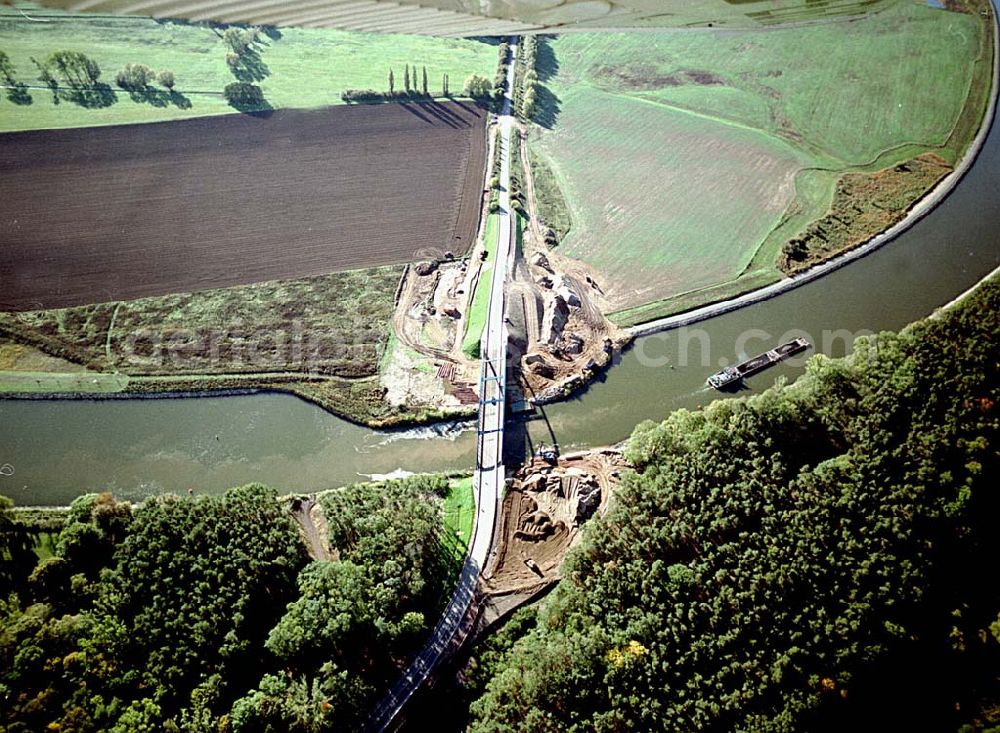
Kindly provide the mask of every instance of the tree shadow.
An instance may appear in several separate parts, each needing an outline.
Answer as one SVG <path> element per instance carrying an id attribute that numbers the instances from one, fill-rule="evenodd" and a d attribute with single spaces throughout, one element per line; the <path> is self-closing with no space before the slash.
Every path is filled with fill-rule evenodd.
<path id="1" fill-rule="evenodd" d="M 180 109 L 190 109 L 192 106 L 190 99 L 181 93 L 175 90 L 170 90 L 169 95 L 168 94 L 171 103 Z"/>
<path id="2" fill-rule="evenodd" d="M 260 28 L 260 29 L 263 34 L 272 41 L 276 41 L 281 39 L 283 35 L 281 31 L 277 28 L 273 26 L 264 26 Z"/>
<path id="3" fill-rule="evenodd" d="M 166 108 L 172 104 L 181 109 L 189 109 L 192 105 L 190 99 L 175 90 L 167 91 L 148 86 L 141 89 L 132 90 L 128 93 L 131 100 L 137 103 L 143 103 L 160 108 Z"/>
<path id="4" fill-rule="evenodd" d="M 561 100 L 546 86 L 539 84 L 535 86 L 536 101 L 535 108 L 532 118 L 534 122 L 547 129 L 552 129 L 556 123 L 561 109 Z"/>
<path id="5" fill-rule="evenodd" d="M 129 91 L 129 96 L 132 101 L 138 103 L 145 103 L 155 107 L 164 108 L 168 106 L 168 95 L 165 91 L 146 86 L 140 89 L 134 89 Z"/>
<path id="6" fill-rule="evenodd" d="M 403 109 L 417 117 L 424 122 L 431 124 L 434 122 L 426 115 L 422 113 L 420 107 L 410 104 L 405 101 L 401 101 L 400 105 Z"/>
<path id="7" fill-rule="evenodd" d="M 539 81 L 544 83 L 556 75 L 559 70 L 559 63 L 553 50 L 549 42 L 549 36 L 538 36 L 535 66 L 536 73 Z"/>
<path id="8" fill-rule="evenodd" d="M 231 101 L 230 105 L 239 112 L 248 116 L 266 119 L 273 115 L 275 110 L 269 102 L 264 100 L 259 103 L 251 105 L 238 102 Z"/>
<path id="9" fill-rule="evenodd" d="M 472 123 L 452 109 L 435 100 L 431 99 L 423 103 L 424 108 L 446 123 L 455 128 L 462 127 L 468 127 Z M 478 115 L 470 112 L 472 120 L 478 119 Z M 465 107 L 462 111 L 468 111 Z"/>
<path id="10" fill-rule="evenodd" d="M 112 88 L 107 83 L 97 82 L 90 86 L 75 86 L 67 91 L 60 91 L 56 94 L 66 100 L 88 109 L 96 109 L 109 107 L 117 102 L 117 96 Z"/>
<path id="11" fill-rule="evenodd" d="M 468 100 L 455 98 L 452 93 L 448 93 L 445 97 L 447 103 L 461 109 L 462 111 L 468 113 L 472 118 L 480 117 L 473 107 L 479 108 L 479 105 L 474 104 L 470 106 Z"/>
<path id="12" fill-rule="evenodd" d="M 13 103 L 20 106 L 27 106 L 33 104 L 33 99 L 26 85 L 22 82 L 17 82 L 9 81 L 10 86 L 7 91 L 7 98 Z"/>
<path id="13" fill-rule="evenodd" d="M 251 49 L 247 49 L 244 53 L 236 57 L 235 61 L 229 64 L 230 69 L 235 77 L 240 81 L 247 82 L 257 82 L 262 81 L 270 75 L 270 70 L 266 63 L 264 63 L 258 51 Z"/>

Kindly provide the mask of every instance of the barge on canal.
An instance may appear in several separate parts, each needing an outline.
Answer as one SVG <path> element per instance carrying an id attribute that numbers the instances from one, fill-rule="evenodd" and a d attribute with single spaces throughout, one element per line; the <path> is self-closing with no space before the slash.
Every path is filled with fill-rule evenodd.
<path id="1" fill-rule="evenodd" d="M 707 385 L 716 389 L 722 390 L 739 382 L 743 379 L 779 362 L 803 351 L 810 347 L 809 342 L 803 338 L 797 338 L 764 353 L 746 360 L 734 366 L 728 367 L 710 376 L 706 381 Z"/>

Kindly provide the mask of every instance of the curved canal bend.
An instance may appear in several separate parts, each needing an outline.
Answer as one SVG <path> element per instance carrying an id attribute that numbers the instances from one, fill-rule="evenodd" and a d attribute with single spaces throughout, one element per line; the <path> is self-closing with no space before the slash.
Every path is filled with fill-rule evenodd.
<path id="1" fill-rule="evenodd" d="M 110 490 L 129 500 L 160 492 L 218 493 L 231 486 L 260 481 L 286 492 L 322 489 L 395 470 L 427 471 L 471 467 L 474 461 L 474 433 L 449 426 L 394 432 L 375 431 L 347 423 L 308 403 L 288 395 L 264 394 L 249 396 L 146 400 L 0 400 L 0 492 L 21 505 L 61 505 L 85 491 Z M 899 238 L 867 256 L 819 280 L 765 302 L 699 323 L 689 329 L 643 337 L 587 392 L 544 409 L 544 418 L 525 423 L 524 445 L 557 441 L 563 449 L 621 441 L 643 419 L 661 419 L 678 407 L 700 407 L 717 396 L 703 387 L 704 379 L 725 361 L 761 351 L 793 336 L 804 335 L 822 352 L 836 357 L 848 352 L 850 335 L 896 329 L 925 316 L 976 282 L 1000 263 L 1000 134 L 995 123 L 978 159 L 953 192 L 939 207 Z M 769 369 L 748 382 L 752 391 L 762 391 L 780 375 L 791 379 L 803 372 L 803 359 Z"/>

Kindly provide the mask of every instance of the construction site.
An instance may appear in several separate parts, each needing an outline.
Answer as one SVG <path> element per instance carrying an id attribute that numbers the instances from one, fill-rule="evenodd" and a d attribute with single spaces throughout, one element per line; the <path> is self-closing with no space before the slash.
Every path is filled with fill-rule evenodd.
<path id="1" fill-rule="evenodd" d="M 621 472 L 627 466 L 623 457 L 617 450 L 605 448 L 559 456 L 547 455 L 534 457 L 513 474 L 506 492 L 494 540 L 495 552 L 492 561 L 484 570 L 480 588 L 480 602 L 476 630 L 480 633 L 549 589 L 561 578 L 561 566 L 568 552 L 579 540 L 582 526 L 591 518 L 606 511 Z"/>
<path id="2" fill-rule="evenodd" d="M 561 255 L 547 244 L 543 229 L 535 217 L 520 217 L 506 303 L 510 375 L 508 404 L 513 412 L 530 411 L 534 405 L 560 399 L 579 389 L 611 362 L 613 355 L 629 342 L 631 336 L 604 317 L 608 306 L 597 272 L 582 262 Z M 488 218 L 491 189 L 485 189 L 480 234 L 466 258 L 458 259 L 448 252 L 443 259 L 425 261 L 408 267 L 400 283 L 392 325 L 397 339 L 381 372 L 387 400 L 393 405 L 471 413 L 478 400 L 479 364 L 478 351 L 467 348 L 481 326 L 475 315 L 477 288 L 488 288 L 493 255 Z M 529 173 L 526 195 L 530 204 L 533 197 Z M 490 142 L 490 159 L 494 155 L 495 142 Z"/>
<path id="3" fill-rule="evenodd" d="M 482 575 L 465 627 L 464 639 L 476 637 L 520 607 L 537 599 L 560 580 L 562 564 L 571 548 L 580 540 L 582 528 L 589 519 L 606 511 L 626 463 L 621 453 L 610 447 L 558 456 L 548 450 L 528 461 L 510 476 L 493 537 L 494 552 Z M 338 560 L 337 549 L 330 547 L 326 517 L 322 507 L 313 495 L 287 497 L 287 507 L 298 527 L 300 536 L 313 560 Z"/>

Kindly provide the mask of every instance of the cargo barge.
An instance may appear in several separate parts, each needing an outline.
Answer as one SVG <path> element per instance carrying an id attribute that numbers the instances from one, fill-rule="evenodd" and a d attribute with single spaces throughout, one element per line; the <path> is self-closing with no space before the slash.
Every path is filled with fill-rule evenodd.
<path id="1" fill-rule="evenodd" d="M 787 358 L 803 351 L 810 347 L 809 342 L 803 338 L 797 338 L 764 353 L 746 360 L 734 366 L 726 368 L 710 376 L 706 381 L 708 386 L 721 390 L 731 386 L 739 382 L 743 379 Z"/>

